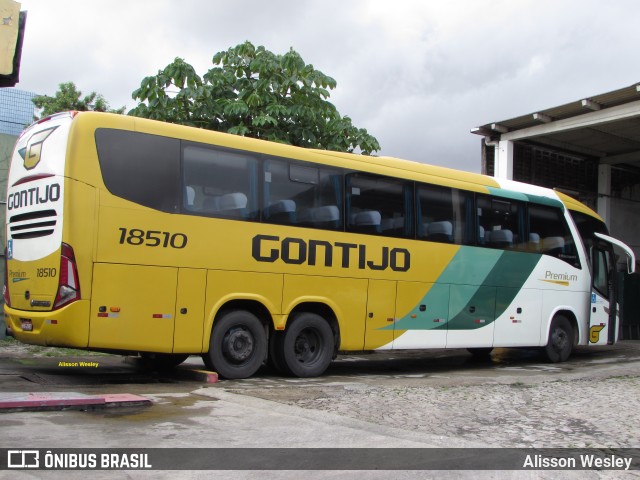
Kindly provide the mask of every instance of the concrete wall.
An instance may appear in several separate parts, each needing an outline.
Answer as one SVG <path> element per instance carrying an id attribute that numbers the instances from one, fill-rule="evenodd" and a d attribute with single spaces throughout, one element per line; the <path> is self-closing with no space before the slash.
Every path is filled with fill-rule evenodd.
<path id="1" fill-rule="evenodd" d="M 5 134 L 0 134 L 0 226 L 0 285 L 4 283 L 4 276 L 5 264 L 4 259 L 5 237 L 6 197 L 7 187 L 7 181 L 9 161 L 17 137 Z M 3 309 L 0 307 L 0 340 L 4 337 L 5 331 L 3 317 Z M 0 294 L 0 304 L 3 304 L 3 298 Z"/>
<path id="2" fill-rule="evenodd" d="M 640 263 L 640 221 L 638 221 L 638 214 L 640 211 L 640 184 L 625 188 L 621 193 L 621 198 L 611 198 L 611 216 L 609 226 L 611 235 L 623 241 L 633 249 L 637 259 Z"/>
<path id="3" fill-rule="evenodd" d="M 5 229 L 4 227 L 5 221 L 7 182 L 9 160 L 16 141 L 17 137 L 0 133 L 0 214 L 0 220 L 2 227 L 0 230 L 0 243 L 2 251 L 4 250 L 5 242 Z"/>

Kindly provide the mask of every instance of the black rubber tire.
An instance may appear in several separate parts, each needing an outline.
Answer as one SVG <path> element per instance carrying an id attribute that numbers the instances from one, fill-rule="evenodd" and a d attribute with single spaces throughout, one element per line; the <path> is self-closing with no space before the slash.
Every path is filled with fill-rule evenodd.
<path id="1" fill-rule="evenodd" d="M 333 358 L 334 348 L 334 338 L 332 329 L 324 318 L 316 314 L 305 312 L 295 316 L 286 330 L 279 349 L 282 356 L 283 363 L 291 375 L 303 378 L 316 377 L 324 373 Z"/>
<path id="2" fill-rule="evenodd" d="M 264 326 L 258 318 L 250 312 L 242 310 L 234 310 L 224 314 L 214 324 L 210 339 L 209 352 L 202 355 L 207 367 L 226 379 L 241 379 L 250 377 L 258 370 L 266 358 L 267 344 Z"/>
<path id="3" fill-rule="evenodd" d="M 292 374 L 284 361 L 283 352 L 284 332 L 276 331 L 271 334 L 269 340 L 269 348 L 268 363 L 269 367 L 277 373 L 277 374 L 291 376 Z"/>
<path id="4" fill-rule="evenodd" d="M 575 343 L 575 333 L 568 319 L 562 315 L 558 315 L 552 320 L 549 332 L 548 343 L 544 348 L 544 352 L 549 362 L 554 363 L 563 362 L 567 360 L 571 354 Z"/>
<path id="5" fill-rule="evenodd" d="M 144 369 L 164 370 L 168 370 L 176 367 L 183 363 L 189 356 L 188 354 L 173 354 L 140 352 L 140 362 Z"/>

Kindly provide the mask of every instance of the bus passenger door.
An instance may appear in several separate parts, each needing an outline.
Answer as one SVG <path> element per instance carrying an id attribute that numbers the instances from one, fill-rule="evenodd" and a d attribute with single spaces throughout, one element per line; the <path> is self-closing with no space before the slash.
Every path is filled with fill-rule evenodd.
<path id="1" fill-rule="evenodd" d="M 611 246 L 605 243 L 595 243 L 591 250 L 592 283 L 589 334 L 589 345 L 603 345 L 616 343 L 617 338 L 617 307 L 613 285 L 615 273 Z"/>
<path id="2" fill-rule="evenodd" d="M 364 350 L 372 350 L 381 348 L 390 349 L 394 339 L 394 330 L 396 287 L 396 281 L 380 280 L 369 280 L 367 300 L 365 336 L 364 343 Z"/>
<path id="3" fill-rule="evenodd" d="M 89 340 L 89 347 L 97 348 L 149 352 L 164 353 L 171 353 L 173 349 L 173 341 L 176 300 L 177 268 L 118 264 L 97 263 L 94 267 Z"/>

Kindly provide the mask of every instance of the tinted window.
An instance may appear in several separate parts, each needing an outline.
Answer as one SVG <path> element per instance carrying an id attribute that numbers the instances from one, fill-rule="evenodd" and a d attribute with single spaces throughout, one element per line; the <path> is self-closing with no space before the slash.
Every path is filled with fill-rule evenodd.
<path id="1" fill-rule="evenodd" d="M 569 211 L 578 229 L 580 235 L 587 251 L 593 244 L 596 237 L 594 235 L 595 232 L 608 235 L 608 231 L 606 225 L 600 220 L 589 215 L 574 211 Z"/>
<path id="2" fill-rule="evenodd" d="M 264 173 L 264 183 L 263 187 L 264 197 L 262 217 L 264 221 L 269 223 L 292 224 L 327 229 L 343 229 L 342 201 L 343 179 L 342 172 L 338 169 L 317 165 L 272 158 L 265 158 L 263 165 Z"/>
<path id="3" fill-rule="evenodd" d="M 577 254 L 576 246 L 561 209 L 552 207 L 531 204 L 529 207 L 529 249 L 541 253 L 553 256 L 563 260 L 577 268 L 581 268 Z"/>
<path id="4" fill-rule="evenodd" d="M 612 264 L 609 252 L 604 250 L 596 249 L 595 248 L 593 256 L 593 287 L 606 298 L 609 298 L 610 294 L 609 287 L 609 278 L 611 274 L 610 268 Z"/>
<path id="5" fill-rule="evenodd" d="M 474 242 L 474 235 L 473 228 L 475 221 L 473 214 L 473 197 L 472 193 L 444 187 L 424 185 L 418 185 L 417 190 L 417 210 L 418 222 L 417 227 L 418 238 L 440 242 L 462 244 L 470 244 Z"/>
<path id="6" fill-rule="evenodd" d="M 478 196 L 477 204 L 478 222 L 478 244 L 493 248 L 521 250 L 526 250 L 528 242 L 525 238 L 525 212 L 523 203 L 507 199 L 487 196 Z"/>
<path id="7" fill-rule="evenodd" d="M 347 229 L 352 232 L 365 233 L 376 233 L 390 236 L 413 237 L 413 217 L 412 213 L 413 193 L 413 184 L 398 179 L 364 174 L 350 174 L 347 178 Z"/>
<path id="8" fill-rule="evenodd" d="M 240 153 L 217 148 L 192 144 L 185 144 L 183 151 L 183 166 L 184 184 L 183 207 L 185 211 L 205 215 L 244 219 L 254 219 L 258 217 L 258 166 L 257 159 L 248 153 Z"/>
<path id="9" fill-rule="evenodd" d="M 114 195 L 151 208 L 168 212 L 177 212 L 180 197 L 179 176 L 180 142 L 176 139 L 122 130 L 98 129 L 96 133 L 96 141 L 100 166 L 104 183 L 109 191 Z"/>

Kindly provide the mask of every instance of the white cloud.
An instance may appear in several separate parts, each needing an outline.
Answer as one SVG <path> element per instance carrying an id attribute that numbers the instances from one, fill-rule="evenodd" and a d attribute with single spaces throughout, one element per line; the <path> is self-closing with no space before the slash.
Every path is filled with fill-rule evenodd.
<path id="1" fill-rule="evenodd" d="M 604 3 L 596 0 L 549 0 L 489 1 L 455 0 L 444 2 L 369 0 L 306 2 L 291 0 L 216 2 L 204 0 L 148 0 L 144 1 L 118 0 L 22 0 L 22 9 L 29 11 L 19 88 L 52 95 L 60 82 L 73 81 L 83 92 L 98 91 L 114 106 L 134 107 L 131 93 L 145 76 L 154 74 L 180 55 L 202 75 L 210 66 L 213 54 L 247 40 L 280 54 L 292 47 L 308 62 L 337 80 L 338 86 L 330 98 L 340 112 L 381 140 L 382 154 L 480 171 L 480 138 L 469 133 L 470 127 L 531 112 L 625 86 L 640 79 L 634 53 L 640 41 L 640 31 L 636 25 L 640 5 L 631 0 Z"/>

